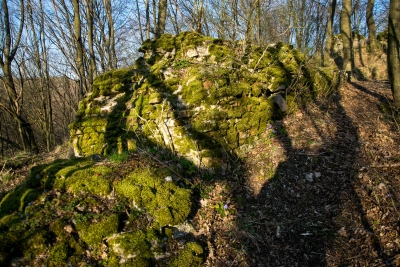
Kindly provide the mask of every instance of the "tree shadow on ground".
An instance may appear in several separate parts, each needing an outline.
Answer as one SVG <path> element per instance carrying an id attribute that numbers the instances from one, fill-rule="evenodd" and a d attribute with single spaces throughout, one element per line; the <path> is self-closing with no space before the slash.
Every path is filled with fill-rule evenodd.
<path id="1" fill-rule="evenodd" d="M 338 239 L 346 237 L 346 230 L 338 225 L 343 225 L 354 216 L 360 216 L 364 228 L 371 231 L 371 227 L 366 219 L 361 207 L 361 203 L 353 187 L 353 180 L 358 171 L 356 160 L 360 153 L 360 145 L 356 127 L 341 104 L 342 96 L 337 91 L 330 101 L 319 107 L 319 111 L 327 115 L 331 123 L 332 134 L 322 139 L 322 143 L 316 147 L 298 147 L 295 140 L 291 138 L 291 133 L 285 134 L 278 134 L 276 138 L 284 149 L 286 156 L 286 160 L 280 163 L 273 177 L 265 182 L 260 192 L 247 200 L 239 213 L 237 224 L 244 234 L 238 239 L 247 252 L 247 263 L 239 266 L 326 266 L 328 262 L 329 252 L 340 249 Z M 350 201 L 358 207 L 358 214 L 344 214 L 344 208 Z M 275 131 L 286 132 L 285 126 L 281 123 L 275 123 Z M 342 259 L 338 266 L 348 266 L 351 259 Z M 318 118 L 311 112 L 306 112 L 309 120 L 314 121 Z M 379 252 L 379 244 L 374 251 Z M 318 123 L 313 123 L 314 127 L 318 127 Z M 381 263 L 385 263 L 384 257 Z"/>

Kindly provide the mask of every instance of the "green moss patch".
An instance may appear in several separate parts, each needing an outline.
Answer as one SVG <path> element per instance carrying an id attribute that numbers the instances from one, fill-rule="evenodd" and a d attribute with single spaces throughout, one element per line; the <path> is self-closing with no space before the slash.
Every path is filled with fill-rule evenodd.
<path id="1" fill-rule="evenodd" d="M 115 188 L 118 194 L 122 197 L 128 198 L 136 204 L 138 208 L 143 209 L 154 218 L 153 226 L 158 227 L 168 225 L 176 225 L 181 223 L 185 220 L 189 213 L 191 208 L 191 203 L 190 198 L 191 194 L 190 190 L 179 187 L 172 182 L 165 181 L 165 176 L 158 175 L 153 171 L 146 169 L 139 169 L 128 175 L 128 177 L 119 183 L 115 184 Z"/>
<path id="2" fill-rule="evenodd" d="M 116 235 L 108 239 L 107 241 L 112 251 L 110 261 L 118 261 L 118 263 L 123 262 L 128 265 L 139 266 L 151 266 L 150 264 L 151 260 L 154 256 L 153 251 L 161 241 L 154 235 L 152 231 L 146 233 L 146 232 L 139 230 L 138 231 Z M 114 267 L 114 264 L 110 265 Z M 115 257 L 116 259 L 112 259 Z"/>
<path id="3" fill-rule="evenodd" d="M 185 245 L 184 249 L 181 250 L 176 258 L 171 262 L 169 266 L 172 267 L 185 267 L 200 266 L 203 261 L 202 255 L 203 253 L 203 248 L 198 243 L 192 242 L 190 242 Z"/>
<path id="4" fill-rule="evenodd" d="M 105 238 L 117 233 L 118 232 L 119 220 L 117 215 L 114 214 L 110 216 L 105 216 L 98 222 L 94 222 L 90 221 L 79 224 L 77 226 L 79 237 L 91 247 L 96 248 L 94 249 L 99 249 L 102 242 Z"/>
<path id="5" fill-rule="evenodd" d="M 112 170 L 110 168 L 103 166 L 94 166 L 92 167 L 88 167 L 81 169 L 69 170 L 73 168 L 68 168 L 68 172 L 72 174 L 64 176 L 58 172 L 59 177 L 54 184 L 54 188 L 62 190 L 76 194 L 83 193 L 89 193 L 100 196 L 107 196 L 111 191 L 110 181 L 106 177 L 111 174 Z M 64 174 L 64 170 L 60 172 Z"/>

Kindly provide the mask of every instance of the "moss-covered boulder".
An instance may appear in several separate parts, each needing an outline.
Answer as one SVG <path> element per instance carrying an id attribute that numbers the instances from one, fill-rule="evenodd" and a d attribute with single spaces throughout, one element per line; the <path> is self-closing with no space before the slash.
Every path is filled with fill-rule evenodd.
<path id="1" fill-rule="evenodd" d="M 112 169 L 104 166 L 92 166 L 89 168 L 76 168 L 72 167 L 64 169 L 58 172 L 57 172 L 55 181 L 53 186 L 54 188 L 74 193 L 74 194 L 89 193 L 105 197 L 107 195 L 111 192 L 111 182 L 106 178 L 112 173 Z M 69 175 L 65 175 L 65 173 L 70 173 Z M 71 174 L 71 170 L 74 170 Z"/>
<path id="2" fill-rule="evenodd" d="M 177 257 L 171 262 L 169 266 L 172 267 L 196 267 L 200 266 L 203 261 L 202 255 L 203 253 L 203 249 L 198 243 L 192 242 L 188 242 L 185 246 L 179 253 Z"/>
<path id="3" fill-rule="evenodd" d="M 119 222 L 118 215 L 113 214 L 109 216 L 104 215 L 99 221 L 95 222 L 91 221 L 87 221 L 79 223 L 78 222 L 76 226 L 78 230 L 79 236 L 87 245 L 95 249 L 95 250 L 99 250 L 102 243 L 103 239 L 117 233 L 118 232 Z"/>
<path id="4" fill-rule="evenodd" d="M 190 190 L 178 187 L 175 183 L 164 179 L 168 175 L 162 176 L 158 175 L 147 169 L 139 169 L 130 174 L 122 181 L 116 184 L 115 188 L 117 193 L 133 202 L 136 207 L 141 210 L 145 210 L 153 219 L 153 226 L 157 228 L 169 225 L 177 225 L 183 222 L 189 214 L 191 209 L 191 192 Z"/>
<path id="5" fill-rule="evenodd" d="M 110 266 L 120 266 L 121 264 L 125 264 L 129 266 L 151 266 L 150 264 L 151 260 L 154 256 L 154 252 L 161 250 L 160 244 L 160 240 L 153 231 L 145 232 L 141 230 L 136 230 L 138 231 L 115 235 L 108 239 L 107 241 L 112 251 L 110 256 L 109 261 Z"/>
<path id="6" fill-rule="evenodd" d="M 88 155 L 95 153 L 107 154 L 136 149 L 138 145 L 162 146 L 192 161 L 195 165 L 216 171 L 225 169 L 223 157 L 227 153 L 240 153 L 261 135 L 265 130 L 269 121 L 282 117 L 284 111 L 291 111 L 299 102 L 298 95 L 305 99 L 314 99 L 319 93 L 328 91 L 332 84 L 333 70 L 311 70 L 305 67 L 305 57 L 292 47 L 283 43 L 262 47 L 227 42 L 190 32 L 174 36 L 167 34 L 156 40 L 147 40 L 140 49 L 143 54 L 131 68 L 109 72 L 98 77 L 95 82 L 93 92 L 81 101 L 77 119 L 71 126 L 71 139 L 77 156 Z M 283 97 L 277 98 L 278 93 Z"/>
<path id="7" fill-rule="evenodd" d="M 161 167 L 147 159 L 140 164 L 125 170 L 120 165 L 104 160 L 100 162 L 91 157 L 68 160 L 58 160 L 49 164 L 37 166 L 32 169 L 26 181 L 4 196 L 0 202 L 0 266 L 11 266 L 11 262 L 19 266 L 31 265 L 38 266 L 82 266 L 89 262 L 96 266 L 154 266 L 159 263 L 163 266 L 175 260 L 165 249 L 165 242 L 175 242 L 172 237 L 165 234 L 163 229 L 181 225 L 186 221 L 192 208 L 192 190 L 182 182 L 177 183 L 176 174 L 166 167 Z M 133 164 L 126 162 L 125 166 Z M 182 161 L 185 166 L 188 162 Z"/>

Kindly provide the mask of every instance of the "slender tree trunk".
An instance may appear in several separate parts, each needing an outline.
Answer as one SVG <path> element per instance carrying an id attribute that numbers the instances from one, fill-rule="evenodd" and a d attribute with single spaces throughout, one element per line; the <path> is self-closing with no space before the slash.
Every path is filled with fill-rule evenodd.
<path id="1" fill-rule="evenodd" d="M 89 91 L 92 91 L 92 87 L 94 79 L 95 78 L 97 74 L 95 57 L 94 48 L 94 15 L 93 17 L 94 9 L 93 0 L 84 0 L 84 3 L 86 11 L 87 29 L 87 33 L 89 53 L 89 57 L 88 78 L 88 85 Z"/>
<path id="2" fill-rule="evenodd" d="M 254 0 L 254 1 L 249 8 L 248 6 L 248 11 L 246 17 L 246 30 L 245 37 L 246 41 L 253 43 L 255 39 L 254 36 L 254 29 L 253 14 L 257 6 L 257 2 L 258 4 L 259 0 Z"/>
<path id="3" fill-rule="evenodd" d="M 141 16 L 141 9 L 140 11 L 138 0 L 136 0 L 137 16 L 138 16 L 139 32 L 141 43 L 145 42 L 144 41 L 143 31 L 142 27 Z"/>
<path id="4" fill-rule="evenodd" d="M 206 36 L 210 36 L 210 30 L 208 20 L 206 18 L 209 8 L 207 4 L 207 0 L 205 3 L 204 14 L 204 24 L 205 34 Z"/>
<path id="5" fill-rule="evenodd" d="M 41 121 L 41 128 L 44 134 L 46 143 L 46 149 L 48 152 L 52 150 L 54 145 L 54 135 L 52 115 L 52 103 L 50 89 L 50 75 L 49 75 L 46 39 L 45 31 L 44 27 L 44 13 L 43 9 L 42 0 L 39 0 L 39 17 L 37 21 L 38 29 L 35 28 L 36 23 L 34 21 L 34 17 L 32 7 L 30 0 L 28 0 L 28 15 L 32 32 L 34 51 L 34 55 L 36 63 L 36 67 L 39 75 L 38 79 L 40 84 L 39 88 L 40 92 L 42 111 L 43 117 L 38 119 L 42 120 Z M 37 30 L 40 35 L 39 41 L 37 38 L 36 34 Z"/>
<path id="6" fill-rule="evenodd" d="M 375 54 L 377 47 L 376 28 L 375 22 L 373 14 L 374 2 L 374 0 L 368 0 L 368 2 L 366 12 L 366 17 L 369 34 L 369 46 L 371 54 Z"/>
<path id="7" fill-rule="evenodd" d="M 396 0 L 391 0 L 390 3 L 389 17 L 388 30 L 388 68 L 389 78 L 391 85 L 391 89 L 393 94 L 393 98 L 396 106 L 400 108 L 400 1 Z"/>
<path id="8" fill-rule="evenodd" d="M 232 18 L 233 24 L 232 23 L 233 28 L 230 35 L 230 39 L 231 41 L 235 41 L 236 39 L 237 33 L 238 35 L 239 17 L 238 0 L 232 0 L 231 3 L 232 14 Z"/>
<path id="9" fill-rule="evenodd" d="M 146 11 L 146 39 L 150 39 L 150 15 L 149 0 L 146 0 L 145 3 L 146 9 L 145 13 Z"/>
<path id="10" fill-rule="evenodd" d="M 107 17 L 108 25 L 108 37 L 110 50 L 109 59 L 110 66 L 113 70 L 117 68 L 117 60 L 115 46 L 115 32 L 113 18 L 112 13 L 112 9 L 111 0 L 103 0 L 104 5 Z"/>
<path id="11" fill-rule="evenodd" d="M 80 97 L 83 97 L 87 90 L 86 89 L 86 85 L 84 69 L 84 63 L 83 58 L 84 51 L 82 39 L 81 34 L 81 26 L 80 13 L 79 0 L 72 0 L 73 5 L 74 9 L 74 25 L 76 52 L 76 56 L 77 72 L 79 76 L 79 89 Z"/>
<path id="12" fill-rule="evenodd" d="M 51 95 L 50 76 L 48 62 L 49 58 L 48 57 L 48 53 L 46 41 L 45 27 L 44 16 L 44 11 L 43 7 L 42 0 L 39 0 L 40 4 L 40 18 L 41 22 L 40 26 L 42 53 L 41 52 L 42 57 L 44 76 L 45 87 L 44 97 L 44 101 L 46 104 L 46 115 L 45 119 L 46 125 L 46 138 L 47 150 L 50 151 L 52 150 L 55 144 L 55 140 L 54 127 L 53 118 L 52 99 Z"/>
<path id="13" fill-rule="evenodd" d="M 350 79 L 350 75 L 352 71 L 352 41 L 351 22 L 350 17 L 351 19 L 352 4 L 352 0 L 343 0 L 342 7 L 340 24 L 341 28 L 341 34 L 343 45 L 343 65 L 342 70 L 346 71 L 348 74 Z"/>
<path id="14" fill-rule="evenodd" d="M 158 13 L 157 25 L 156 34 L 156 38 L 162 37 L 160 36 L 163 34 L 164 34 L 166 22 L 167 4 L 167 0 L 159 0 Z"/>
<path id="15" fill-rule="evenodd" d="M 179 10 L 177 6 L 178 5 L 176 1 L 174 1 L 175 7 L 177 8 L 172 8 L 168 10 L 172 13 L 168 15 L 173 19 L 171 19 L 172 27 L 174 28 L 174 32 L 177 36 L 181 31 L 181 29 L 180 24 L 178 19 L 178 15 L 179 11 L 177 10 Z"/>
<path id="16" fill-rule="evenodd" d="M 261 46 L 261 37 L 262 33 L 261 26 L 261 21 L 262 17 L 261 10 L 261 0 L 258 0 L 257 3 L 256 11 L 257 15 L 256 19 L 257 27 L 257 45 Z"/>
<path id="17" fill-rule="evenodd" d="M 24 119 L 21 115 L 21 111 L 22 107 L 20 105 L 22 98 L 22 89 L 19 94 L 17 92 L 12 73 L 12 62 L 14 59 L 17 51 L 19 47 L 23 29 L 24 27 L 24 20 L 25 16 L 24 11 L 24 4 L 23 0 L 20 1 L 21 14 L 18 29 L 15 38 L 12 38 L 12 33 L 10 21 L 10 17 L 8 9 L 7 0 L 2 0 L 3 15 L 2 22 L 3 32 L 4 44 L 0 52 L 0 63 L 3 73 L 2 79 L 9 99 L 10 107 L 8 108 L 4 106 L 3 107 L 12 117 L 16 123 L 24 151 L 37 153 L 38 151 L 32 129 L 31 124 Z"/>
<path id="18" fill-rule="evenodd" d="M 217 30 L 218 34 L 218 38 L 226 39 L 226 29 L 227 19 L 226 4 L 225 0 L 221 0 L 221 11 L 219 17 L 220 21 L 220 25 L 218 29 Z"/>
<path id="19" fill-rule="evenodd" d="M 332 49 L 333 43 L 332 45 L 333 37 L 333 32 L 332 30 L 334 19 L 336 7 L 336 0 L 331 0 L 331 2 L 329 6 L 329 17 L 327 25 L 326 37 L 326 41 L 324 57 L 324 61 L 327 62 L 327 60 L 331 57 L 332 53 Z"/>
<path id="20" fill-rule="evenodd" d="M 157 22 L 158 24 L 157 19 L 157 0 L 153 0 L 153 31 L 154 37 L 158 38 L 157 37 Z"/>
<path id="21" fill-rule="evenodd" d="M 100 30 L 99 33 L 100 34 L 98 42 L 99 49 L 98 50 L 98 54 L 100 62 L 100 65 L 103 72 L 109 70 L 110 70 L 110 65 L 107 59 L 107 55 L 111 54 L 110 53 L 109 45 L 109 41 L 107 39 L 105 30 L 105 26 L 103 22 L 99 21 L 99 26 L 98 26 Z"/>
<path id="22" fill-rule="evenodd" d="M 198 33 L 202 34 L 203 19 L 204 13 L 204 3 L 202 0 L 201 3 L 197 3 L 197 1 L 196 0 L 197 6 L 195 9 L 196 11 L 196 22 L 195 29 Z"/>

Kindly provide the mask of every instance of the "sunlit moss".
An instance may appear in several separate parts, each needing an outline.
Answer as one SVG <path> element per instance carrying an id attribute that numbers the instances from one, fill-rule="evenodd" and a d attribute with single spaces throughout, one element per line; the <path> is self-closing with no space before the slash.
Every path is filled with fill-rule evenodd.
<path id="1" fill-rule="evenodd" d="M 108 175 L 111 174 L 112 170 L 104 166 L 97 166 L 91 167 L 78 168 L 74 170 L 69 170 L 66 174 L 68 175 L 60 175 L 59 173 L 59 178 L 55 179 L 54 188 L 64 190 L 75 194 L 82 193 L 90 193 L 101 196 L 105 196 L 109 194 L 111 190 L 110 183 L 107 178 Z"/>
<path id="2" fill-rule="evenodd" d="M 133 232 L 120 234 L 111 238 L 107 241 L 111 248 L 113 253 L 119 258 L 126 259 L 130 263 L 135 265 L 133 266 L 150 266 L 149 260 L 154 257 L 151 249 L 152 245 L 151 246 L 152 241 L 158 242 L 158 239 L 153 239 L 144 232 L 140 230 Z"/>
<path id="3" fill-rule="evenodd" d="M 176 225 L 182 223 L 189 214 L 191 205 L 190 197 L 191 193 L 190 190 L 181 188 L 176 185 L 172 182 L 166 182 L 164 178 L 147 169 L 137 169 L 122 181 L 115 185 L 115 189 L 119 195 L 134 201 L 138 206 L 148 212 L 154 219 L 154 226 L 159 227 L 167 225 Z"/>
<path id="4" fill-rule="evenodd" d="M 202 258 L 203 248 L 198 243 L 192 242 L 190 242 L 185 245 L 185 248 L 180 251 L 179 252 L 178 256 L 167 266 L 171 267 L 187 267 L 200 266 L 203 260 Z"/>
<path id="5" fill-rule="evenodd" d="M 17 210 L 23 211 L 23 210 L 28 203 L 36 199 L 39 194 L 39 192 L 33 189 L 30 189 L 24 185 L 19 187 L 18 187 L 13 191 L 9 193 L 4 197 L 3 198 L 0 203 L 0 218 L 7 214 L 8 214 Z"/>
<path id="6" fill-rule="evenodd" d="M 119 220 L 118 215 L 114 214 L 109 216 L 104 216 L 100 221 L 95 223 L 89 221 L 78 224 L 77 226 L 79 237 L 91 247 L 95 249 L 99 249 L 104 238 L 109 237 L 118 232 Z"/>

